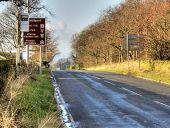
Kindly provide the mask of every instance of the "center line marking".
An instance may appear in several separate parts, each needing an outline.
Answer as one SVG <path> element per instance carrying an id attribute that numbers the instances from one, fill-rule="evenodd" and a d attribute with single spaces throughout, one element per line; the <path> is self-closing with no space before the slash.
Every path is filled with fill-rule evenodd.
<path id="1" fill-rule="evenodd" d="M 100 79 L 101 78 L 94 76 L 90 76 L 96 79 Z"/>
<path id="2" fill-rule="evenodd" d="M 170 108 L 170 106 L 165 104 L 158 101 L 153 101 L 156 103 L 164 106 L 168 108 Z"/>
<path id="3" fill-rule="evenodd" d="M 124 90 L 133 94 L 140 96 L 143 96 L 139 94 L 126 88 L 122 88 L 122 90 Z"/>
<path id="4" fill-rule="evenodd" d="M 103 81 L 112 85 L 116 85 L 115 84 L 108 81 L 104 81 L 106 80 Z"/>

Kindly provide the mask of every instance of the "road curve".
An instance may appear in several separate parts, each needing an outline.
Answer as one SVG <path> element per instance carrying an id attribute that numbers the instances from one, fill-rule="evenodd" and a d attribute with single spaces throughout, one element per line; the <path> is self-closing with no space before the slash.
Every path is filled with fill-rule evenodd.
<path id="1" fill-rule="evenodd" d="M 122 76 L 126 78 L 122 83 L 120 80 L 111 78 L 105 78 L 104 74 L 100 73 L 100 77 L 96 76 L 95 73 L 80 72 L 68 71 L 55 71 L 54 76 L 60 86 L 60 90 L 62 95 L 64 99 L 67 104 L 68 109 L 77 125 L 77 127 L 82 128 L 170 128 L 170 96 L 165 94 L 164 95 L 159 93 L 141 88 L 137 86 L 143 83 L 146 86 L 150 86 L 151 83 L 148 81 L 135 78 L 135 87 L 132 84 L 134 80 L 130 81 L 131 78 L 127 76 Z M 167 88 L 166 91 L 169 89 L 169 95 L 170 93 L 170 88 Z M 115 75 L 111 74 L 113 76 Z"/>

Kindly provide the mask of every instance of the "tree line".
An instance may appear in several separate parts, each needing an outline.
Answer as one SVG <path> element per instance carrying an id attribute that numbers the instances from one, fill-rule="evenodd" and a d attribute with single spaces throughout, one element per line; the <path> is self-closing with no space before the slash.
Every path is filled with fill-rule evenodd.
<path id="1" fill-rule="evenodd" d="M 116 7 L 111 7 L 104 11 L 102 13 L 98 21 L 93 24 L 88 26 L 82 31 L 78 33 L 74 34 L 71 41 L 73 50 L 72 57 L 75 63 L 80 65 L 80 67 L 88 67 L 102 64 L 106 64 L 114 62 L 119 62 L 126 61 L 127 57 L 126 56 L 126 51 L 125 47 L 126 37 L 127 33 L 132 34 L 138 34 L 143 36 L 142 40 L 138 42 L 142 44 L 142 48 L 139 50 L 129 51 L 129 59 L 133 56 L 137 59 L 140 55 L 143 60 L 170 60 L 170 0 L 127 0 Z"/>

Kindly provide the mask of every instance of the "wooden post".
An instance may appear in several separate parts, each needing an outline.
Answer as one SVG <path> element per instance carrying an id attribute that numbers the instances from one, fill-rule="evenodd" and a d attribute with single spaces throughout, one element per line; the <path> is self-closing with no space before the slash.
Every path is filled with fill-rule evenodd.
<path id="1" fill-rule="evenodd" d="M 20 67 L 20 44 L 21 38 L 20 25 L 20 21 L 21 11 L 21 7 L 18 7 L 17 13 L 16 26 L 16 77 L 20 76 L 19 75 L 20 69 L 19 65 Z"/>

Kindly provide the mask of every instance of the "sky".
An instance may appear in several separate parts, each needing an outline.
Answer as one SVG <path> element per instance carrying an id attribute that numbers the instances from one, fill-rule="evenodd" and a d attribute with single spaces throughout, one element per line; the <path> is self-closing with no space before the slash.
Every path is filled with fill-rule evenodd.
<path id="1" fill-rule="evenodd" d="M 69 57 L 72 49 L 71 50 L 71 45 L 70 41 L 72 36 L 74 33 L 82 31 L 84 28 L 93 23 L 99 18 L 103 10 L 104 10 L 111 6 L 117 6 L 123 0 L 44 0 L 42 4 L 46 6 L 54 15 L 52 16 L 49 15 L 45 12 L 44 11 L 44 15 L 48 15 L 50 22 L 47 23 L 47 27 L 53 30 L 55 30 L 55 35 L 58 39 L 58 42 L 59 46 L 58 46 L 60 54 L 56 56 L 54 60 L 57 60 L 61 58 L 65 58 Z"/>
<path id="2" fill-rule="evenodd" d="M 61 58 L 66 58 L 70 57 L 72 49 L 71 48 L 71 43 L 70 43 L 72 35 L 78 32 L 80 32 L 89 25 L 95 23 L 98 19 L 102 13 L 102 11 L 107 9 L 107 8 L 116 6 L 122 2 L 124 0 L 42 0 L 42 5 L 45 5 L 48 10 L 53 13 L 52 17 L 47 11 L 42 11 L 43 15 L 48 18 L 47 27 L 50 29 L 54 30 L 55 32 L 54 34 L 57 39 L 58 45 L 58 47 L 60 54 L 55 56 L 54 60 L 56 61 Z M 8 3 L 4 2 L 0 2 L 0 12 L 3 11 Z"/>

